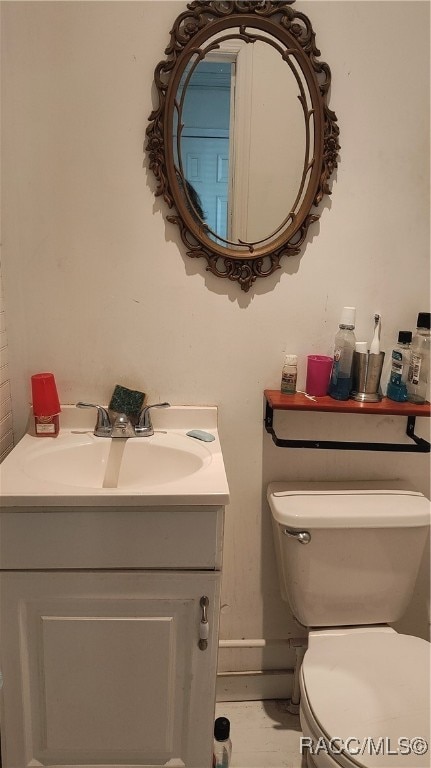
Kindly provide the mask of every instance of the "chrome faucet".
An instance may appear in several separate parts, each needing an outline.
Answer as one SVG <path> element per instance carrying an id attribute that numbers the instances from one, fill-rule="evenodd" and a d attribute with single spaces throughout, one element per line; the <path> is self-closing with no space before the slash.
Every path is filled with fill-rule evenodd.
<path id="1" fill-rule="evenodd" d="M 92 404 L 81 402 L 76 403 L 77 408 L 97 408 L 97 420 L 96 425 L 94 431 L 94 436 L 105 437 L 111 437 L 112 430 L 112 426 L 109 414 L 107 410 L 103 407 L 99 405 Z"/>
<path id="2" fill-rule="evenodd" d="M 135 434 L 139 437 L 150 436 L 154 434 L 154 430 L 152 425 L 150 413 L 150 409 L 155 408 L 163 408 L 170 407 L 170 404 L 166 402 L 162 403 L 145 406 L 142 410 L 139 417 L 138 423 L 135 428 Z"/>
<path id="3" fill-rule="evenodd" d="M 116 417 L 112 426 L 111 438 L 128 438 L 135 437 L 135 433 L 134 428 L 130 420 L 126 414 L 118 414 Z"/>
<path id="4" fill-rule="evenodd" d="M 81 402 L 77 402 L 75 407 L 82 408 L 97 408 L 97 420 L 93 435 L 100 437 L 122 438 L 147 437 L 154 434 L 154 430 L 151 422 L 150 413 L 150 408 L 161 407 L 169 407 L 170 403 L 162 403 L 145 406 L 139 415 L 138 424 L 134 427 L 126 414 L 118 414 L 112 424 L 108 410 L 100 405 Z"/>

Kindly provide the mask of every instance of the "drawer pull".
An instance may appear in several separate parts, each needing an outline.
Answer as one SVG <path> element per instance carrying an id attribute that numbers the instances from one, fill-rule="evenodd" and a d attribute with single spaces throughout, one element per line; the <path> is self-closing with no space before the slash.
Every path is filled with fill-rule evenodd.
<path id="1" fill-rule="evenodd" d="M 201 650 L 206 650 L 208 645 L 209 630 L 209 626 L 207 614 L 207 609 L 209 605 L 209 600 L 207 596 L 202 596 L 200 600 L 201 612 L 201 618 L 199 630 L 199 641 L 198 645 Z"/>

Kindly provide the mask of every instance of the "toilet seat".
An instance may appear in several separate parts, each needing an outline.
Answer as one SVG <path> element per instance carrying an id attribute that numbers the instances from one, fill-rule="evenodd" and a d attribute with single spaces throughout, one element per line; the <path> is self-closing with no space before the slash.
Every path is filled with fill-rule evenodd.
<path id="1" fill-rule="evenodd" d="M 412 636 L 400 635 L 387 627 L 316 631 L 310 632 L 309 645 L 301 669 L 301 714 L 315 740 L 317 733 L 328 740 L 336 738 L 349 743 L 350 751 L 330 755 L 337 766 L 372 768 L 380 766 L 387 768 L 424 768 L 429 765 L 430 754 L 398 754 L 399 738 L 413 739 L 419 737 L 426 739 L 431 750 L 429 716 L 430 644 L 426 641 Z M 378 755 L 375 750 L 382 738 L 384 742 Z"/>

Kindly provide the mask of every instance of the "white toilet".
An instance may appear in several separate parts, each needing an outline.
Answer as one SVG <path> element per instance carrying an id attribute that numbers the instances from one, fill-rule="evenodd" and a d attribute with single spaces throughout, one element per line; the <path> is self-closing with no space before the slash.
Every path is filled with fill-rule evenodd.
<path id="1" fill-rule="evenodd" d="M 282 595 L 299 622 L 310 629 L 308 646 L 300 672 L 302 744 L 307 748 L 307 765 L 325 768 L 429 768 L 431 759 L 430 724 L 430 644 L 423 639 L 399 634 L 386 625 L 401 618 L 410 602 L 429 530 L 430 503 L 422 494 L 402 489 L 399 483 L 271 483 L 268 487 L 268 498 L 271 509 Z"/>

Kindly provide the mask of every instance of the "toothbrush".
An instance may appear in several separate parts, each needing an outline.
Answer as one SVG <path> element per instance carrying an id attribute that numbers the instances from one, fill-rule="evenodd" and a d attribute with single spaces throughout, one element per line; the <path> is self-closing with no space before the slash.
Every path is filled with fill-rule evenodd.
<path id="1" fill-rule="evenodd" d="M 374 316 L 374 320 L 375 324 L 374 329 L 374 335 L 370 346 L 370 350 L 369 350 L 371 354 L 380 354 L 380 340 L 381 320 L 381 316 L 377 312 Z"/>

